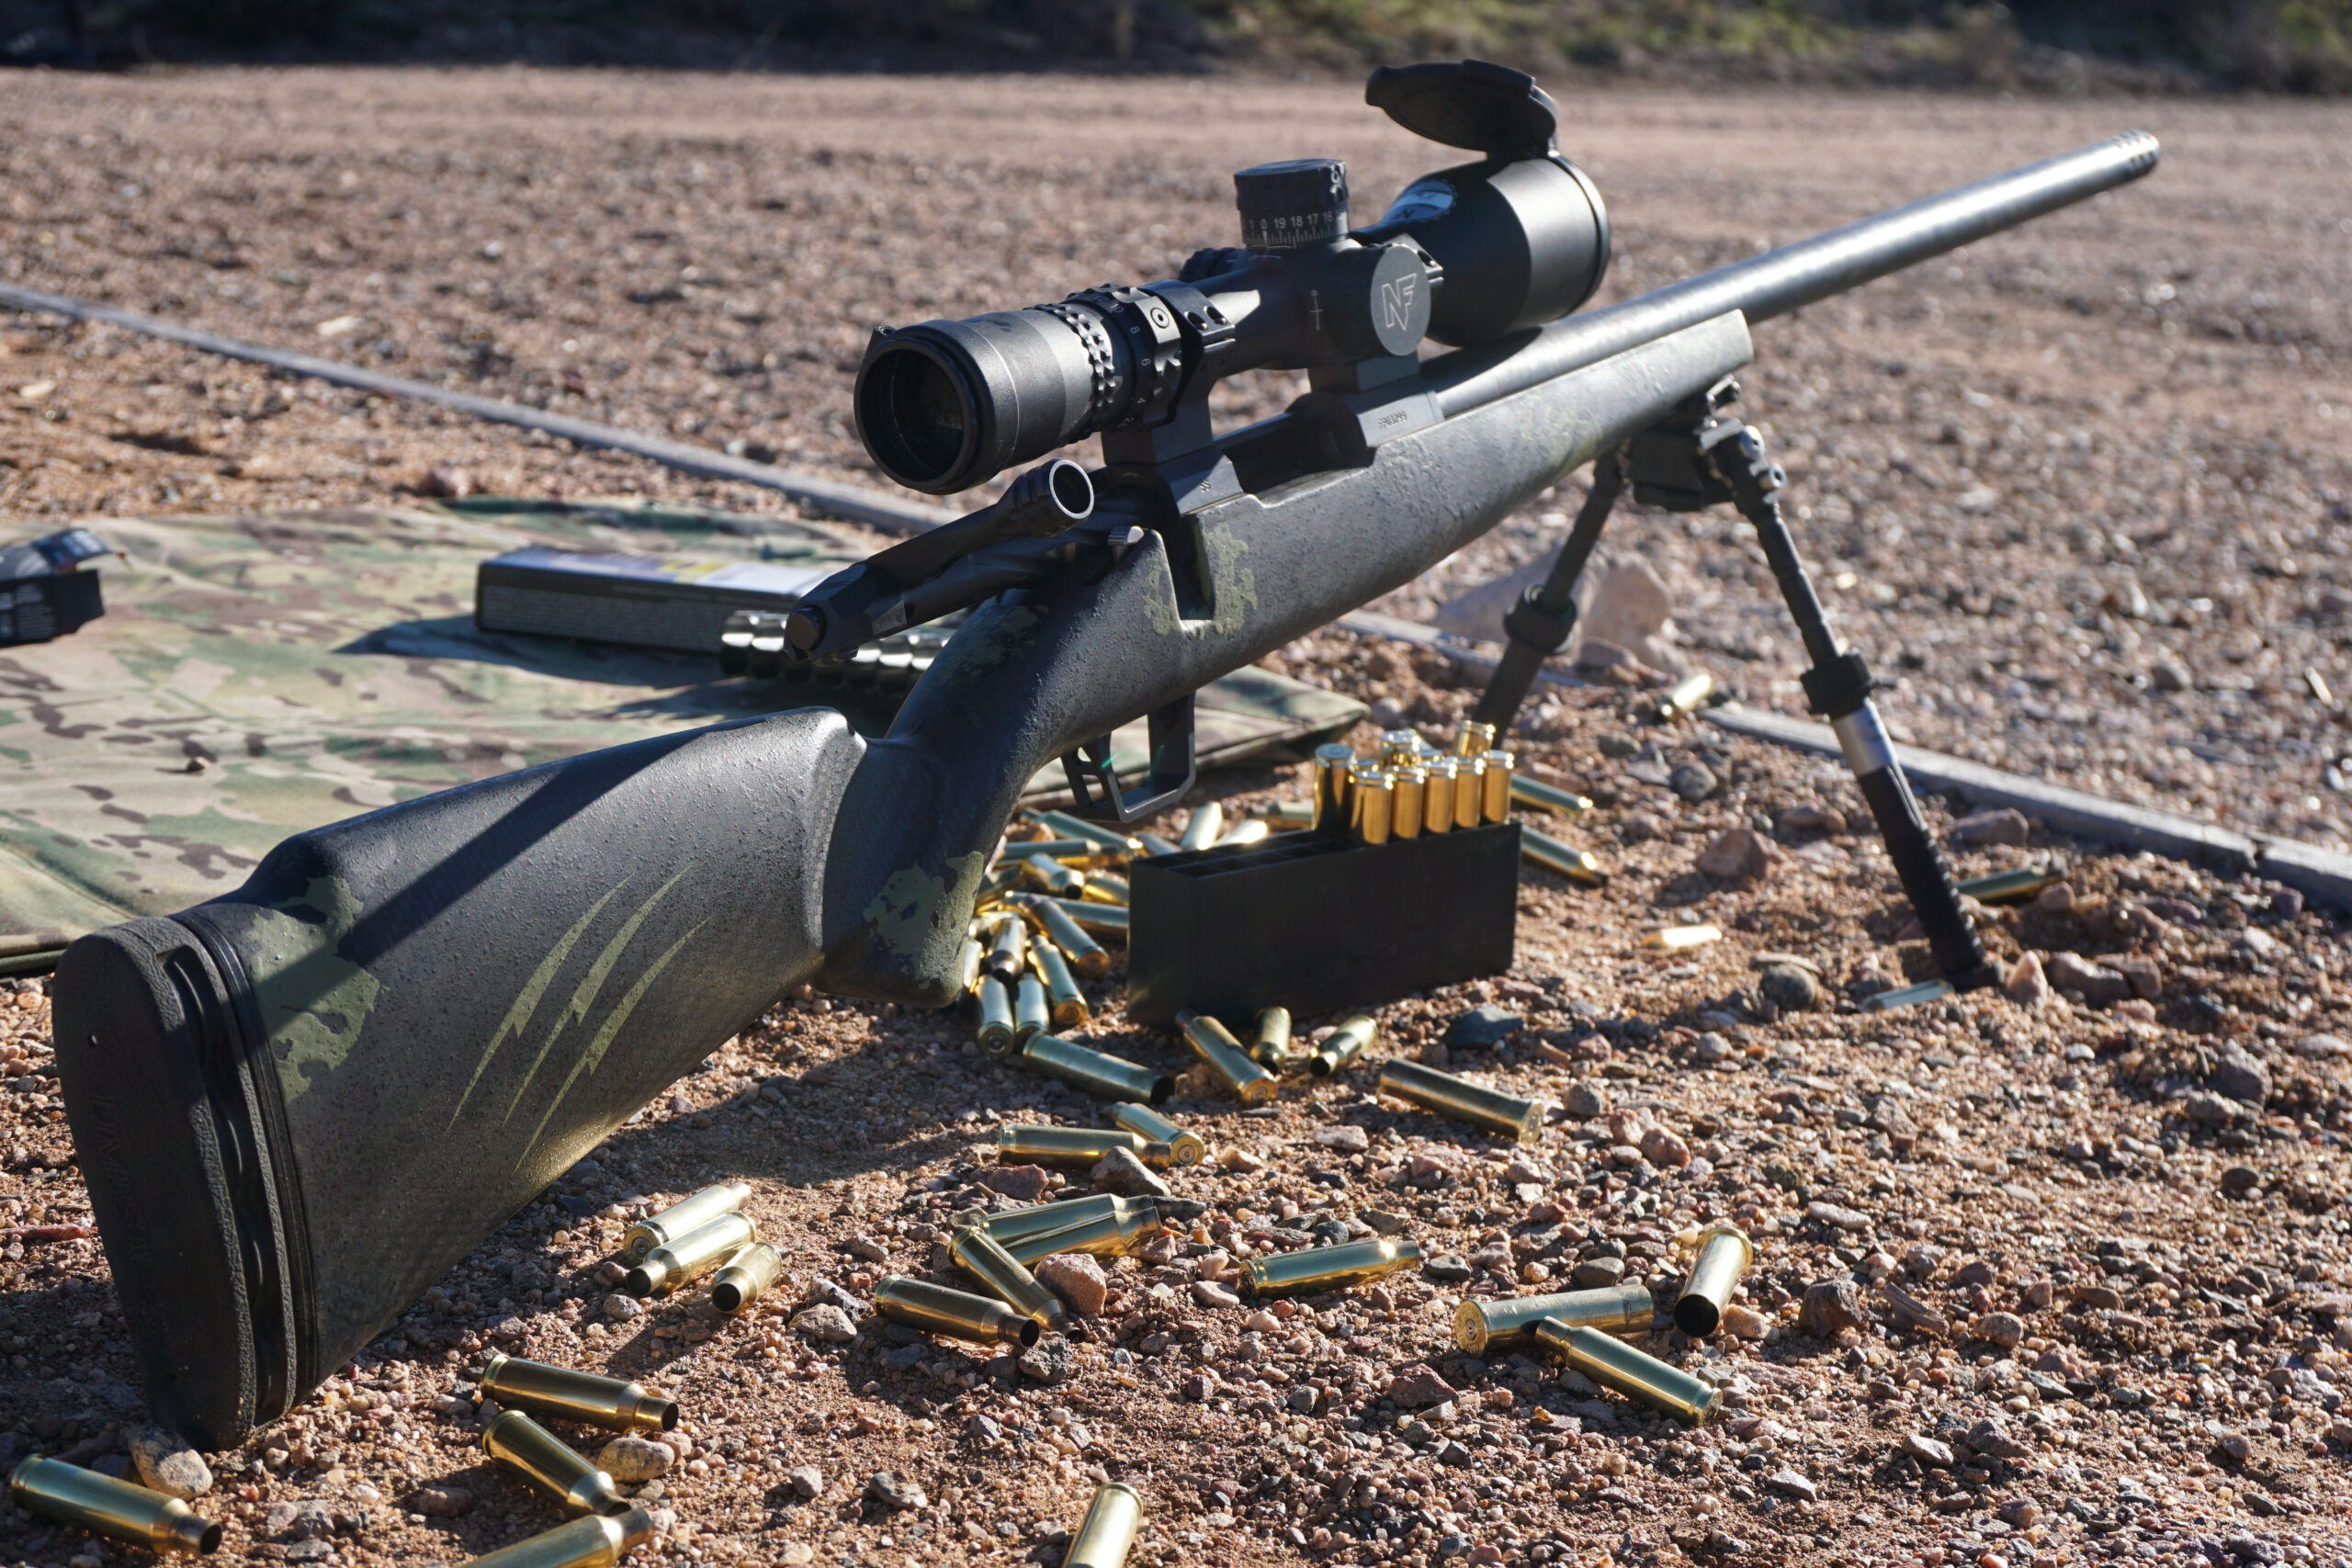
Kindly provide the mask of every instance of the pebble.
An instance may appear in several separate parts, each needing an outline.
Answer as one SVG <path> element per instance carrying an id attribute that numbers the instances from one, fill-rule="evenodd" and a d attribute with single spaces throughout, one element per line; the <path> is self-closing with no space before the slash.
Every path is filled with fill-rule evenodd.
<path id="1" fill-rule="evenodd" d="M 420 1487 L 407 1501 L 410 1511 L 431 1517 L 458 1517 L 471 1510 L 475 1501 L 473 1494 L 466 1489 L 448 1485 Z"/>
<path id="2" fill-rule="evenodd" d="M 793 1315 L 789 1323 L 793 1331 L 806 1337 L 828 1343 L 846 1343 L 856 1339 L 856 1330 L 848 1314 L 830 1303 L 804 1308 Z"/>
<path id="3" fill-rule="evenodd" d="M 2123 975 L 2065 952 L 2051 953 L 2044 965 L 2050 983 L 2060 991 L 2075 991 L 2095 1005 L 2105 1005 L 2125 999 L 2134 994 L 2131 983 Z"/>
<path id="4" fill-rule="evenodd" d="M 1773 1491 L 1807 1502 L 1816 1501 L 1819 1495 L 1818 1489 L 1812 1481 L 1792 1469 L 1783 1468 L 1773 1472 L 1766 1478 L 1766 1485 Z"/>
<path id="5" fill-rule="evenodd" d="M 1403 1231 L 1410 1224 L 1408 1216 L 1377 1209 L 1369 1209 L 1361 1212 L 1359 1218 L 1376 1234 L 1384 1235 L 1394 1235 Z"/>
<path id="6" fill-rule="evenodd" d="M 882 1507 L 895 1512 L 921 1508 L 926 1506 L 928 1498 L 922 1487 L 890 1470 L 876 1472 L 867 1482 L 866 1495 Z"/>
<path id="7" fill-rule="evenodd" d="M 1728 829 L 1718 836 L 1697 856 L 1696 868 L 1704 875 L 1720 882 L 1741 884 L 1759 881 L 1767 877 L 1783 857 L 1777 845 L 1753 829 L 1744 827 Z"/>
<path id="8" fill-rule="evenodd" d="M 676 1459 L 670 1447 L 632 1434 L 610 1439 L 599 1451 L 596 1463 L 616 1482 L 624 1483 L 639 1483 L 656 1479 L 668 1472 Z"/>
<path id="9" fill-rule="evenodd" d="M 1951 1469 L 1955 1462 L 1955 1456 L 1950 1445 L 1920 1433 L 1913 1432 L 1903 1437 L 1901 1447 L 1905 1453 L 1928 1468 Z"/>
<path id="10" fill-rule="evenodd" d="M 211 1471 L 195 1449 L 176 1434 L 161 1427 L 149 1425 L 133 1428 L 126 1439 L 130 1456 L 145 1485 L 175 1498 L 187 1499 L 206 1495 L 215 1483 Z"/>
<path id="11" fill-rule="evenodd" d="M 628 1321 L 641 1315 L 645 1309 L 643 1303 L 632 1296 L 616 1292 L 605 1298 L 603 1308 L 605 1316 L 616 1321 Z"/>
<path id="12" fill-rule="evenodd" d="M 1991 1312 L 1982 1315 L 1975 1321 L 1974 1331 L 1976 1336 L 2004 1349 L 2014 1349 L 2024 1337 L 2025 1325 L 2018 1315 L 2007 1312 Z"/>
<path id="13" fill-rule="evenodd" d="M 1572 1117 L 1589 1120 L 1607 1115 L 1611 1106 L 1610 1099 L 1605 1089 L 1589 1081 L 1580 1080 L 1570 1085 L 1565 1097 L 1564 1109 Z"/>
<path id="14" fill-rule="evenodd" d="M 2004 994 L 2011 1001 L 2027 1010 L 2038 1009 L 2048 1001 L 2053 993 L 2039 954 L 2028 951 L 2010 966 L 2004 979 Z"/>
<path id="15" fill-rule="evenodd" d="M 1616 1285 L 1623 1279 L 1626 1266 L 1623 1259 L 1606 1256 L 1584 1260 L 1575 1265 L 1570 1273 L 1570 1283 L 1579 1289 L 1599 1289 Z"/>
<path id="16" fill-rule="evenodd" d="M 1231 1290 L 1220 1284 L 1207 1280 L 1196 1280 L 1190 1286 L 1190 1293 L 1194 1303 L 1200 1306 L 1213 1308 L 1232 1308 L 1240 1305 L 1240 1298 Z"/>
<path id="17" fill-rule="evenodd" d="M 1734 1303 L 1725 1306 L 1721 1316 L 1721 1325 L 1724 1331 L 1740 1339 L 1753 1341 L 1763 1339 L 1769 1331 L 1770 1322 L 1761 1313 L 1743 1303 Z"/>
<path id="18" fill-rule="evenodd" d="M 1665 1127 L 1652 1126 L 1642 1134 L 1638 1147 L 1644 1159 L 1653 1167 L 1660 1168 L 1679 1168 L 1690 1165 L 1692 1156 L 1687 1141 Z"/>
<path id="19" fill-rule="evenodd" d="M 2207 1085 L 2213 1092 L 2245 1105 L 2259 1108 L 2267 1102 L 2272 1090 L 2272 1079 L 2267 1070 L 2258 1060 L 2233 1045 L 2224 1050 L 2207 1077 Z"/>
<path id="20" fill-rule="evenodd" d="M 1386 1396 L 1401 1408 L 1419 1409 L 1444 1403 L 1455 1398 L 1457 1391 L 1446 1380 L 1425 1364 L 1418 1363 L 1407 1368 L 1395 1378 Z"/>
<path id="21" fill-rule="evenodd" d="M 2232 1196 L 2243 1197 L 2256 1190 L 2261 1184 L 2262 1178 L 2259 1171 L 2245 1165 L 2234 1165 L 2224 1168 L 2219 1181 L 2222 1190 Z"/>
<path id="22" fill-rule="evenodd" d="M 1833 1338 L 1845 1329 L 1866 1327 L 1869 1320 L 1856 1287 L 1849 1280 L 1830 1280 L 1809 1283 L 1803 1298 L 1798 1319 L 1799 1330 L 1817 1337 Z"/>
<path id="23" fill-rule="evenodd" d="M 1687 803 L 1697 804 L 1712 796 L 1722 785 L 1717 774 L 1702 764 L 1686 761 L 1674 767 L 1669 773 L 1668 785 L 1672 792 Z"/>
<path id="24" fill-rule="evenodd" d="M 1368 1134 L 1363 1127 L 1350 1122 L 1317 1129 L 1313 1140 L 1320 1146 L 1342 1153 L 1359 1154 L 1367 1152 L 1370 1146 Z"/>
<path id="25" fill-rule="evenodd" d="M 1821 994 L 1819 983 L 1810 972 L 1792 964 L 1773 964 L 1766 967 L 1759 976 L 1758 988 L 1764 998 L 1784 1011 L 1808 1011 L 1820 1004 Z"/>
<path id="26" fill-rule="evenodd" d="M 1044 1197 L 1050 1184 L 1049 1173 L 1041 1167 L 1033 1165 L 991 1168 L 981 1172 L 978 1178 L 979 1184 L 1021 1202 L 1035 1202 Z"/>
<path id="27" fill-rule="evenodd" d="M 1807 1203 L 1805 1213 L 1808 1219 L 1842 1232 L 1852 1233 L 1867 1232 L 1871 1226 L 1867 1216 L 1855 1210 L 1821 1201 Z"/>
<path id="28" fill-rule="evenodd" d="M 2003 846 L 2022 847 L 2030 843 L 2031 833 L 2030 824 L 2024 815 L 2015 808 L 2002 807 L 1980 811 L 1962 818 L 1954 824 L 1951 837 L 1955 843 L 1970 846 Z"/>
<path id="29" fill-rule="evenodd" d="M 786 1473 L 786 1481 L 797 1495 L 806 1500 L 813 1500 L 824 1494 L 825 1483 L 821 1471 L 813 1465 L 804 1465 L 790 1469 Z"/>
<path id="30" fill-rule="evenodd" d="M 1090 1180 L 1097 1190 L 1129 1196 L 1167 1197 L 1172 1195 L 1173 1189 L 1163 1178 L 1150 1168 L 1128 1147 L 1114 1147 L 1099 1160 L 1090 1173 Z"/>
<path id="31" fill-rule="evenodd" d="M 1101 1314 L 1109 1293 L 1109 1279 L 1095 1258 L 1083 1253 L 1054 1254 L 1038 1260 L 1033 1271 L 1037 1280 L 1085 1318 Z"/>
<path id="32" fill-rule="evenodd" d="M 1778 825 L 1786 831 L 1816 831 L 1833 835 L 1847 832 L 1848 823 L 1845 815 L 1836 807 L 1816 799 L 1798 803 L 1782 812 L 1778 819 Z"/>

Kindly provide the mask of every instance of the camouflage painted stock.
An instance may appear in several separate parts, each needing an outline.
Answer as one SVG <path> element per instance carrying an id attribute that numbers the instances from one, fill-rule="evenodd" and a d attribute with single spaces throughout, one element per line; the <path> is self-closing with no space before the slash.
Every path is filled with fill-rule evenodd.
<path id="1" fill-rule="evenodd" d="M 1433 359 L 1374 393 L 1309 395 L 1284 415 L 1222 438 L 1196 462 L 1104 469 L 1094 528 L 1140 527 L 1141 541 L 1091 578 L 1068 578 L 984 604 L 912 693 L 887 738 L 866 742 L 831 711 L 799 711 L 657 738 L 480 782 L 298 836 L 271 852 L 243 888 L 172 918 L 143 919 L 82 940 L 58 974 L 57 1050 L 68 1111 L 154 1410 L 216 1447 L 283 1411 L 534 1193 L 786 988 L 806 980 L 845 995 L 943 1004 L 984 861 L 1029 777 L 1044 763 L 1411 580 L 1578 465 L 1617 446 L 1747 361 L 1751 345 L 1737 298 L 1714 311 L 1598 349 L 1629 306 Z M 2077 196 L 2137 174 L 2120 157 L 2079 172 Z"/>

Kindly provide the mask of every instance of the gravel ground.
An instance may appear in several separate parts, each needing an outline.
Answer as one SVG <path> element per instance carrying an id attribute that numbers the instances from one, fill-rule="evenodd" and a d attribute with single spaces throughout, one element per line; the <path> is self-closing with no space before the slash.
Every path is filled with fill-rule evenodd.
<path id="1" fill-rule="evenodd" d="M 2235 1563 L 2352 1560 L 2346 1530 L 2342 1134 L 2352 1112 L 2341 930 L 2276 888 L 2052 841 L 1962 849 L 1964 873 L 2064 857 L 2071 897 L 1984 919 L 2018 990 L 1875 1017 L 1852 998 L 1918 970 L 1922 950 L 1835 768 L 1694 728 L 1643 729 L 1622 692 L 1563 694 L 1534 716 L 1521 752 L 1605 803 L 1571 835 L 1617 865 L 1603 892 L 1527 877 L 1512 974 L 1382 1010 L 1385 1050 L 1432 1055 L 1456 1013 L 1489 1002 L 1523 1021 L 1502 1043 L 1450 1064 L 1564 1109 L 1528 1151 L 1368 1100 L 1369 1074 L 1286 1092 L 1271 1115 L 1246 1115 L 1193 1079 L 1173 1107 L 1221 1152 L 1177 1188 L 1208 1206 L 1193 1238 L 1111 1269 L 1111 1300 L 1081 1340 L 1021 1365 L 882 1331 L 831 1344 L 792 1327 L 794 1309 L 930 1267 L 951 1214 L 1024 1179 L 981 1154 L 1001 1118 L 1094 1119 L 1092 1106 L 974 1055 L 957 1020 L 787 1001 L 487 1244 L 317 1400 L 211 1468 L 232 1556 L 358 1562 L 456 1561 L 556 1522 L 548 1505 L 482 1463 L 462 1370 L 482 1345 L 649 1377 L 685 1402 L 661 1555 L 768 1563 L 1050 1560 L 1102 1475 L 1133 1481 L 1149 1510 L 1137 1561 L 2072 1562 L 2142 1556 Z M 1813 510 L 1800 527 L 1850 629 L 1904 684 L 1887 708 L 1921 742 L 2253 826 L 2329 838 L 2334 719 L 2299 683 L 2307 666 L 2337 688 L 2341 401 L 2345 111 L 2337 107 L 1622 95 L 1575 103 L 1569 142 L 1616 204 L 1621 293 L 2137 121 L 2167 137 L 2167 167 L 2150 184 L 1767 331 L 1747 398 Z M 1193 243 L 1229 234 L 1224 172 L 1256 158 L 1341 152 L 1375 199 L 1431 160 L 1335 89 L 1139 82 L 822 80 L 384 72 L 18 78 L 0 114 L 0 265 L 12 277 L 851 473 L 863 468 L 845 423 L 846 373 L 871 321 L 970 310 L 1166 271 Z M 28 318 L 6 332 L 0 506 L 21 517 L 379 499 L 455 464 L 487 488 L 775 500 Z M 140 1404 L 46 1066 L 47 1000 L 28 985 L 0 998 L 0 1446 L 119 1465 Z M 1758 1235 L 1747 1338 L 1655 1348 L 1723 1382 L 1729 1416 L 1692 1434 L 1519 1356 L 1477 1365 L 1452 1352 L 1452 1304 L 1575 1274 L 1673 1278 L 1680 1232 L 1724 1217 Z M 793 1272 L 746 1320 L 718 1324 L 697 1296 L 618 1318 L 602 1269 L 629 1213 L 734 1175 Z M 1752 698 L 1793 706 L 1792 646 L 1722 520 L 1627 519 L 1622 535 L 1673 587 L 1682 641 Z M 1446 1265 L 1261 1317 L 1213 1289 L 1242 1253 L 1288 1249 L 1317 1227 L 1398 1224 Z M 1443 728 L 1468 700 L 1441 666 L 1330 634 L 1275 661 Z M 1398 602 L 1419 613 L 1544 544 L 1544 506 Z M 80 1537 L 6 1516 L 0 1557 L 98 1563 Z M 1752 886 L 1705 877 L 1699 852 L 1742 827 L 1771 840 Z M 1174 1064 L 1173 1043 L 1126 1028 L 1105 991 L 1085 1039 Z M 1666 956 L 1639 935 L 1695 917 L 1727 940 Z M 1218 781 L 1237 808 L 1301 786 L 1261 773 Z M 1227 396 L 1238 417 L 1288 395 L 1270 378 Z M 1756 964 L 1776 952 L 1815 966 L 1811 987 Z"/>

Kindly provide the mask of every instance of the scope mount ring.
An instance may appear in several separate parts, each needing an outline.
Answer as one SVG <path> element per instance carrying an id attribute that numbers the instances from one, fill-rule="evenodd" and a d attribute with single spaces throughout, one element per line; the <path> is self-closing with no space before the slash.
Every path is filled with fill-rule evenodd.
<path id="1" fill-rule="evenodd" d="M 1107 734 L 1063 755 L 1062 761 L 1073 797 L 1074 814 L 1088 819 L 1125 825 L 1149 818 L 1175 805 L 1193 787 L 1197 773 L 1194 747 L 1194 694 L 1190 693 L 1149 713 L 1148 723 L 1148 772 L 1142 784 L 1123 792 L 1113 762 L 1113 738 Z"/>

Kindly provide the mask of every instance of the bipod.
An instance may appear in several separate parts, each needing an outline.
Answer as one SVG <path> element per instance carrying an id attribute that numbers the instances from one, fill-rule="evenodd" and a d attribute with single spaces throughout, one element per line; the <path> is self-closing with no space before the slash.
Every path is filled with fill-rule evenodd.
<path id="1" fill-rule="evenodd" d="M 1812 665 L 1800 679 L 1811 711 L 1828 719 L 1942 974 L 1957 991 L 1996 984 L 1998 974 L 1986 958 L 1939 851 L 1929 835 L 1871 695 L 1875 684 L 1860 654 L 1841 648 L 1798 555 L 1779 502 L 1786 476 L 1768 457 L 1755 429 L 1721 412 L 1737 398 L 1736 384 L 1727 379 L 1596 462 L 1592 487 L 1546 579 L 1527 592 L 1505 617 L 1507 649 L 1473 716 L 1506 734 L 1545 659 L 1567 643 L 1577 615 L 1573 593 L 1614 503 L 1630 482 L 1638 502 L 1684 513 L 1728 501 L 1752 526 Z"/>

